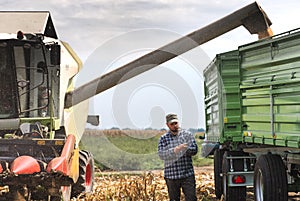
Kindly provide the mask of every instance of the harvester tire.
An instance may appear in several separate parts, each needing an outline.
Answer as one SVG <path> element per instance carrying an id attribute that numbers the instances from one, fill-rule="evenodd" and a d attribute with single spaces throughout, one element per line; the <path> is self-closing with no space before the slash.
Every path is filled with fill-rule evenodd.
<path id="1" fill-rule="evenodd" d="M 228 159 L 226 159 L 226 157 L 231 156 L 242 156 L 243 154 L 242 152 L 230 151 L 225 151 L 224 155 L 223 156 L 222 166 L 223 178 L 223 189 L 224 201 L 246 201 L 246 186 L 230 187 L 228 184 L 228 179 L 227 174 L 230 170 L 230 164 Z M 243 170 L 244 166 L 243 165 L 243 160 L 235 160 L 234 163 L 234 167 L 235 171 Z"/>
<path id="2" fill-rule="evenodd" d="M 2 198 L 4 198 L 4 200 L 17 201 L 24 201 L 28 200 L 24 197 L 24 193 L 22 191 L 24 190 L 21 188 L 15 188 L 11 186 L 10 186 L 9 190 L 10 189 L 9 193 L 5 196 L 0 196 Z"/>
<path id="3" fill-rule="evenodd" d="M 224 153 L 224 150 L 218 149 L 217 148 L 214 152 L 214 176 L 215 192 L 216 198 L 220 199 L 223 193 L 222 176 L 221 177 L 222 169 L 222 161 Z"/>
<path id="4" fill-rule="evenodd" d="M 70 201 L 71 197 L 71 185 L 69 186 L 61 186 L 60 193 L 60 195 L 58 196 L 51 196 L 51 199 L 49 200 L 54 201 Z"/>
<path id="5" fill-rule="evenodd" d="M 84 193 L 90 193 L 93 191 L 94 179 L 94 161 L 93 157 L 91 153 L 86 151 L 80 150 L 79 155 L 79 177 L 77 181 L 72 187 L 72 194 L 71 192 L 72 197 L 77 197 L 79 194 Z"/>
<path id="6" fill-rule="evenodd" d="M 254 193 L 256 201 L 288 201 L 288 191 L 287 176 L 285 166 L 282 159 L 279 155 L 269 154 L 261 155 L 258 159 L 255 165 L 254 176 Z"/>

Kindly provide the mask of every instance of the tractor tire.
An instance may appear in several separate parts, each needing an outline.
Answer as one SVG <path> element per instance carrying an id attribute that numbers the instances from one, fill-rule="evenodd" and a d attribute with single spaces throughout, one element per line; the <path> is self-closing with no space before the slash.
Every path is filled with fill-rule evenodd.
<path id="1" fill-rule="evenodd" d="M 90 193 L 93 191 L 94 179 L 94 161 L 93 157 L 91 153 L 86 151 L 80 150 L 79 155 L 79 177 L 76 183 L 72 185 L 72 191 L 71 196 L 73 197 L 77 197 L 79 194 L 84 193 Z"/>
<path id="2" fill-rule="evenodd" d="M 216 149 L 214 152 L 214 176 L 215 192 L 216 198 L 220 199 L 223 193 L 222 176 L 221 177 L 222 169 L 222 161 L 224 153 L 224 150 Z"/>
<path id="3" fill-rule="evenodd" d="M 254 193 L 256 201 L 288 201 L 288 192 L 287 175 L 285 166 L 282 159 L 279 155 L 269 154 L 261 155 L 258 159 L 255 165 L 254 176 Z"/>
<path id="4" fill-rule="evenodd" d="M 226 157 L 231 156 L 240 156 L 245 155 L 241 152 L 229 151 L 225 151 L 224 155 L 223 156 L 222 166 L 223 178 L 223 189 L 224 201 L 246 201 L 246 186 L 231 187 L 228 185 L 228 181 L 227 172 L 231 171 L 230 170 L 230 164 L 228 159 L 226 159 Z M 243 165 L 243 160 L 235 160 L 234 167 L 235 171 L 243 170 L 244 166 Z"/>

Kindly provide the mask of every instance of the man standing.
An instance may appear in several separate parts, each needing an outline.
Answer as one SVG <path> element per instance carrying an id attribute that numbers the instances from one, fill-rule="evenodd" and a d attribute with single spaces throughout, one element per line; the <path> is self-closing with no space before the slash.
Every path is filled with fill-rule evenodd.
<path id="1" fill-rule="evenodd" d="M 170 201 L 180 201 L 180 193 L 182 188 L 186 201 L 196 201 L 196 188 L 194 171 L 192 163 L 192 156 L 196 154 L 198 150 L 193 134 L 186 130 L 180 129 L 179 124 L 178 118 L 176 114 L 168 114 L 166 117 L 166 123 L 169 129 L 168 132 L 161 136 L 158 146 L 158 154 L 161 159 L 164 160 L 164 175 L 166 182 L 168 190 Z"/>

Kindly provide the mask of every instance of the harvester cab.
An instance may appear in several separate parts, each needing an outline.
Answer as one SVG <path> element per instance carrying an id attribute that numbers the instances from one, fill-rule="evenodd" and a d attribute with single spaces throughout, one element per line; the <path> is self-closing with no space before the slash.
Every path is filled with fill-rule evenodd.
<path id="1" fill-rule="evenodd" d="M 0 118 L 6 120 L 4 124 L 0 121 L 1 133 L 1 137 L 6 138 L 9 133 L 5 132 L 6 129 L 11 130 L 16 128 L 16 135 L 20 137 L 22 133 L 18 129 L 22 121 L 31 119 L 34 121 L 38 121 L 33 118 L 39 118 L 44 120 L 51 128 L 51 119 L 58 118 L 59 108 L 55 107 L 51 111 L 49 105 L 58 106 L 59 104 L 59 78 L 58 74 L 60 69 L 58 64 L 54 65 L 50 61 L 50 55 L 53 55 L 53 51 L 59 47 L 57 44 L 44 44 L 40 37 L 32 36 L 27 35 L 26 39 L 22 37 L 15 39 L 5 39 L 0 40 L 0 58 L 1 56 L 0 70 L 2 83 L 0 88 L 1 96 Z M 41 133 L 42 136 L 49 138 L 48 132 Z"/>
<path id="2" fill-rule="evenodd" d="M 98 120 L 95 116 L 88 118 L 88 99 L 110 88 L 161 64 L 198 46 L 237 27 L 242 26 L 246 27 L 252 34 L 267 35 L 271 34 L 270 28 L 271 22 L 257 3 L 253 3 L 201 29 L 195 31 L 142 57 L 75 89 L 73 85 L 74 76 L 78 73 L 82 66 L 81 61 L 68 44 L 59 40 L 49 12 L 0 12 L 0 102 L 0 186 L 7 186 L 8 191 L 2 194 L 5 200 L 62 200 L 67 200 L 83 192 L 92 192 L 94 164 L 92 154 L 87 151 L 79 150 L 79 142 L 84 131 L 87 120 L 97 124 Z"/>

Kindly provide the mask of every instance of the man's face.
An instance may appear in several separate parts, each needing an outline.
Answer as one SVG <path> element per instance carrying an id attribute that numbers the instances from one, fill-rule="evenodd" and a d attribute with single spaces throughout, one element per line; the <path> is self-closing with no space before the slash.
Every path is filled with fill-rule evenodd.
<path id="1" fill-rule="evenodd" d="M 176 132 L 174 133 L 178 132 L 179 128 L 179 123 L 177 122 L 173 122 L 171 123 L 167 123 L 168 128 L 173 132 Z"/>

